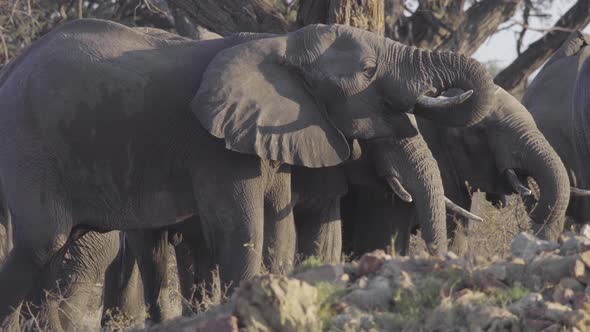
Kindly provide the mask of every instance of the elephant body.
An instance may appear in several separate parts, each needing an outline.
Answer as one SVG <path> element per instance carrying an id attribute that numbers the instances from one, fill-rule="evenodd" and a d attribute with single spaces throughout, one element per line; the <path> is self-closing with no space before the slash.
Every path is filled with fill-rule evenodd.
<path id="1" fill-rule="evenodd" d="M 309 26 L 284 36 L 244 35 L 205 41 L 191 41 L 169 34 L 144 33 L 112 22 L 97 20 L 79 20 L 67 23 L 40 38 L 0 73 L 0 181 L 14 227 L 14 247 L 0 272 L 0 316 L 6 327 L 14 327 L 19 307 L 40 271 L 54 260 L 60 260 L 68 246 L 87 231 L 135 230 L 165 228 L 198 214 L 205 241 L 219 267 L 223 284 L 234 284 L 259 272 L 265 243 L 288 262 L 295 249 L 292 186 L 293 167 L 305 167 L 319 171 L 342 164 L 349 159 L 351 142 L 395 137 L 394 132 L 409 126 L 407 118 L 390 118 L 413 109 L 415 114 L 453 126 L 473 125 L 485 117 L 493 92 L 491 79 L 481 64 L 453 53 L 433 53 L 411 48 L 358 29 L 341 26 Z M 421 224 L 427 243 L 440 252 L 447 248 L 444 220 Z M 473 90 L 441 103 L 428 95 L 454 88 Z M 286 235 L 291 243 L 277 247 L 272 240 Z M 452 116 L 444 112 L 454 105 Z"/>
<path id="2" fill-rule="evenodd" d="M 572 186 L 582 188 L 590 188 L 590 183 L 585 177 L 586 167 L 583 146 L 584 138 L 576 136 L 575 123 L 582 120 L 580 116 L 584 113 L 583 109 L 576 109 L 574 94 L 577 88 L 577 80 L 582 74 L 582 66 L 590 56 L 590 36 L 580 32 L 573 32 L 549 60 L 531 83 L 523 97 L 522 102 L 527 108 L 535 120 L 540 130 L 555 149 L 565 165 Z M 576 222 L 581 223 L 590 221 L 590 203 L 588 198 L 572 196 L 568 209 L 568 213 Z"/>

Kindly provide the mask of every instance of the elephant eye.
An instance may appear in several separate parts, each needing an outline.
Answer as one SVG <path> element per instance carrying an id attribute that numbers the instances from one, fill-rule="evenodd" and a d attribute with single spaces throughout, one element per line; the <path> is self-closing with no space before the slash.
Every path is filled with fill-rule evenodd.
<path id="1" fill-rule="evenodd" d="M 375 59 L 369 58 L 366 59 L 362 61 L 362 70 L 364 75 L 368 78 L 372 78 L 376 72 L 377 66 Z"/>

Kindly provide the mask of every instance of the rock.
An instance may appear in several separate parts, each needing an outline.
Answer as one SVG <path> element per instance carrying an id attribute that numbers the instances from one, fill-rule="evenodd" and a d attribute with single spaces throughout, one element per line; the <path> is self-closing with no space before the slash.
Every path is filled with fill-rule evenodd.
<path id="1" fill-rule="evenodd" d="M 588 250 L 590 249 L 590 239 L 583 236 L 574 235 L 574 236 L 567 237 L 560 247 L 560 255 L 568 255 L 577 253 Z"/>
<path id="2" fill-rule="evenodd" d="M 443 299 L 441 303 L 428 318 L 426 324 L 426 330 L 443 331 L 517 331 L 519 325 L 518 318 L 510 312 L 504 309 L 491 305 L 485 301 L 486 295 L 480 292 L 475 292 L 466 289 L 459 292 L 454 300 L 447 298 Z"/>
<path id="3" fill-rule="evenodd" d="M 567 304 L 571 301 L 573 301 L 574 295 L 575 295 L 574 291 L 568 288 L 555 287 L 552 297 L 555 302 L 566 305 Z"/>
<path id="4" fill-rule="evenodd" d="M 451 260 L 456 260 L 460 258 L 454 253 L 455 252 L 450 251 L 449 251 L 444 255 L 446 259 Z"/>
<path id="5" fill-rule="evenodd" d="M 587 295 L 583 292 L 578 292 L 577 294 L 576 292 L 572 300 L 572 307 L 574 310 L 581 309 L 590 312 L 590 296 Z"/>
<path id="6" fill-rule="evenodd" d="M 590 330 L 590 314 L 589 314 L 584 310 L 575 310 L 570 313 L 566 319 L 566 324 L 571 327 L 574 327 L 582 331 L 586 331 Z"/>
<path id="7" fill-rule="evenodd" d="M 316 267 L 308 269 L 300 273 L 294 274 L 292 277 L 306 282 L 312 285 L 315 285 L 320 282 L 331 282 L 335 283 L 344 284 L 349 281 L 349 276 L 344 271 L 342 265 L 324 265 L 322 266 Z"/>
<path id="8" fill-rule="evenodd" d="M 572 278 L 563 278 L 555 287 L 552 295 L 553 301 L 563 304 L 568 304 L 573 303 L 577 294 L 583 294 L 584 289 L 584 285 L 577 280 Z"/>
<path id="9" fill-rule="evenodd" d="M 318 309 L 317 302 L 317 290 L 312 286 L 300 280 L 288 278 L 283 276 L 265 275 L 255 277 L 251 280 L 243 282 L 233 296 L 234 312 L 240 322 L 240 326 L 245 326 L 244 331 L 255 332 L 283 331 L 287 332 L 306 331 L 314 331 L 319 329 L 320 323 L 316 316 Z"/>
<path id="10" fill-rule="evenodd" d="M 480 329 L 484 331 L 519 331 L 519 322 L 518 318 L 506 310 L 495 306 L 476 305 L 474 309 L 467 311 L 466 318 L 467 316 L 467 325 L 471 331 L 474 331 Z"/>
<path id="11" fill-rule="evenodd" d="M 361 276 L 374 273 L 378 271 L 381 267 L 384 262 L 392 258 L 391 256 L 386 254 L 383 250 L 377 250 L 370 253 L 366 253 L 359 259 L 357 273 L 360 277 Z"/>
<path id="12" fill-rule="evenodd" d="M 238 327 L 237 318 L 228 314 L 216 315 L 197 318 L 193 317 L 181 317 L 158 324 L 149 327 L 140 331 L 159 332 L 171 331 L 186 332 L 239 332 Z M 140 330 L 130 330 L 138 332 Z"/>
<path id="13" fill-rule="evenodd" d="M 514 239 L 511 244 L 511 252 L 513 256 L 521 258 L 526 261 L 530 260 L 535 257 L 539 253 L 545 251 L 552 251 L 559 248 L 558 244 L 554 242 L 543 240 L 537 238 L 533 235 L 525 232 L 520 232 Z"/>
<path id="14" fill-rule="evenodd" d="M 497 280 L 506 280 L 508 274 L 507 270 L 507 266 L 504 264 L 494 264 L 484 269 L 484 273 L 490 277 Z"/>
<path id="15" fill-rule="evenodd" d="M 536 308 L 542 306 L 543 300 L 543 296 L 539 293 L 531 293 L 519 300 L 509 305 L 508 305 L 507 309 L 514 314 L 520 317 L 524 316 L 527 312 Z"/>
<path id="16" fill-rule="evenodd" d="M 584 285 L 577 280 L 572 278 L 564 278 L 559 282 L 558 286 L 564 287 L 565 288 L 569 288 L 576 292 L 584 291 Z"/>
<path id="17" fill-rule="evenodd" d="M 389 306 L 392 300 L 392 289 L 389 280 L 382 276 L 377 276 L 369 280 L 365 288 L 359 288 L 353 290 L 343 298 L 343 300 L 363 310 L 386 310 Z"/>
<path id="18" fill-rule="evenodd" d="M 584 224 L 581 228 L 579 234 L 580 232 L 580 236 L 582 236 L 588 239 L 590 239 L 590 224 Z"/>
<path id="19" fill-rule="evenodd" d="M 197 326 L 197 332 L 238 332 L 238 328 L 237 319 L 234 315 L 229 317 L 225 317 L 214 319 L 208 320 Z"/>

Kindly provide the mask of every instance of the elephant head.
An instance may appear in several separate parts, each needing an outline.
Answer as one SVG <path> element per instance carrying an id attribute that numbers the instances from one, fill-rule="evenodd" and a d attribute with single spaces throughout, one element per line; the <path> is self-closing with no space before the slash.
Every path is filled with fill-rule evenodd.
<path id="1" fill-rule="evenodd" d="M 214 136 L 224 139 L 227 148 L 234 151 L 257 155 L 261 158 L 281 161 L 289 164 L 314 168 L 339 165 L 350 157 L 350 143 L 354 139 L 365 141 L 396 136 L 393 115 L 403 112 L 411 112 L 439 123 L 452 126 L 466 126 L 475 124 L 485 117 L 492 101 L 493 84 L 484 67 L 474 60 L 452 53 L 434 53 L 407 46 L 362 30 L 346 26 L 312 25 L 282 36 L 249 42 L 220 52 L 209 65 L 191 107 L 203 126 Z M 435 97 L 444 91 L 452 88 L 459 88 L 469 92 L 451 98 Z M 440 242 L 433 229 L 427 242 Z"/>
<path id="2" fill-rule="evenodd" d="M 532 192 L 519 181 L 526 177 L 532 177 L 539 187 L 540 191 L 539 202 L 529 216 L 536 224 L 544 224 L 544 233 L 546 237 L 555 239 L 562 229 L 570 192 L 569 182 L 565 168 L 556 152 L 538 129 L 533 119 L 524 106 L 502 88 L 497 87 L 494 96 L 494 103 L 488 116 L 479 123 L 469 128 L 439 128 L 433 123 L 420 123 L 420 129 L 428 138 L 429 145 L 436 155 L 445 184 L 445 191 L 460 195 L 461 191 L 465 192 L 465 182 L 469 185 L 469 190 L 474 191 L 478 189 L 488 193 L 503 194 L 517 193 L 529 196 Z"/>

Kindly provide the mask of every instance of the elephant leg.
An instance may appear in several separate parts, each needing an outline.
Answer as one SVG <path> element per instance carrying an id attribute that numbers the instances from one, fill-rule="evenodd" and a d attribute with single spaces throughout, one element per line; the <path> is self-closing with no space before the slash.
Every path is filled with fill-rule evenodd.
<path id="1" fill-rule="evenodd" d="M 192 316 L 194 313 L 193 309 L 194 291 L 194 284 L 195 276 L 193 262 L 193 254 L 188 243 L 182 242 L 175 246 L 176 259 L 177 261 L 178 276 L 181 294 L 183 298 L 182 305 L 182 316 Z"/>
<path id="2" fill-rule="evenodd" d="M 296 205 L 295 210 L 295 218 L 297 221 L 297 243 L 299 253 L 305 257 L 314 256 L 326 263 L 337 263 L 341 261 L 342 247 L 342 229 L 340 215 L 340 196 L 335 196 L 330 198 L 326 198 L 319 200 L 307 200 Z"/>
<path id="3" fill-rule="evenodd" d="M 204 308 L 203 303 L 217 302 L 222 298 L 216 298 L 217 291 L 213 288 L 219 286 L 214 279 L 214 272 L 216 269 L 216 263 L 212 254 L 212 249 L 208 247 L 207 242 L 204 236 L 201 220 L 196 217 L 192 218 L 179 224 L 172 226 L 170 230 L 171 234 L 175 234 L 177 239 L 175 249 L 177 261 L 178 275 L 180 285 L 181 293 L 184 299 L 182 310 L 184 316 L 190 316 Z"/>
<path id="4" fill-rule="evenodd" d="M 413 206 L 402 202 L 393 202 L 391 197 L 385 192 L 375 193 L 371 190 L 367 189 L 354 188 L 358 192 L 356 198 L 354 215 L 352 217 L 354 221 L 354 241 L 353 252 L 358 257 L 364 253 L 379 249 L 386 250 L 395 240 L 396 250 L 400 252 L 406 252 L 409 241 L 409 235 L 412 224 Z M 399 207 L 400 212 L 396 211 L 396 205 Z"/>
<path id="5" fill-rule="evenodd" d="M 167 320 L 172 319 L 172 313 L 168 287 L 168 259 L 169 255 L 168 248 L 168 231 L 164 229 L 156 230 L 137 230 L 127 232 L 127 238 L 130 248 L 136 255 L 139 269 L 144 288 L 144 294 L 145 302 L 148 306 L 149 318 L 154 322 L 161 322 Z"/>
<path id="6" fill-rule="evenodd" d="M 104 326 L 108 326 L 111 320 L 117 320 L 120 314 L 124 320 L 129 322 L 129 327 L 140 328 L 144 326 L 147 317 L 143 292 L 143 286 L 136 258 L 133 252 L 126 247 L 125 242 L 126 235 L 122 232 L 120 232 L 122 248 L 118 257 L 108 268 L 105 277 L 103 319 L 101 323 Z"/>
<path id="7" fill-rule="evenodd" d="M 257 157 L 230 152 L 220 156 L 225 152 L 221 151 L 214 158 L 224 158 L 222 162 L 195 171 L 193 188 L 196 194 L 199 215 L 203 229 L 203 236 L 212 253 L 214 261 L 218 264 L 221 283 L 221 287 L 236 287 L 241 280 L 251 278 L 259 273 L 262 263 L 264 227 L 264 194 L 266 183 L 266 176 L 261 171 L 261 160 Z M 212 163 L 212 159 L 204 162 Z"/>
<path id="8" fill-rule="evenodd" d="M 296 234 L 293 213 L 293 208 L 291 188 L 291 175 L 289 171 L 284 169 L 290 167 L 284 163 L 273 177 L 265 195 L 264 208 L 264 244 L 265 248 L 264 253 L 264 262 L 265 266 L 271 273 L 280 274 L 284 274 L 288 273 L 292 270 L 295 256 L 296 238 Z"/>
<path id="9" fill-rule="evenodd" d="M 395 253 L 401 255 L 409 255 L 410 239 L 413 231 L 418 225 L 417 217 L 414 205 L 396 199 L 394 202 L 388 204 L 393 206 L 392 210 L 387 209 L 387 204 L 382 211 L 384 217 L 388 214 L 390 221 L 391 229 L 377 228 L 373 231 L 380 232 L 386 232 L 391 235 L 389 240 L 391 244 L 392 238 L 393 237 Z M 382 243 L 388 239 L 381 239 Z"/>
<path id="10" fill-rule="evenodd" d="M 31 200 L 26 207 L 17 207 L 14 215 L 19 216 L 17 222 L 20 227 L 15 227 L 14 242 L 14 247 L 0 271 L 0 330 L 18 330 L 20 310 L 23 301 L 42 272 L 46 264 L 53 260 L 59 261 L 63 253 L 62 249 L 66 244 L 71 231 L 71 220 L 65 210 L 60 212 L 61 221 L 57 222 L 57 216 L 52 213 L 40 213 L 45 210 L 34 204 L 35 200 Z M 44 229 L 39 229 L 39 225 L 43 225 Z"/>

